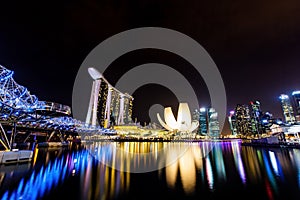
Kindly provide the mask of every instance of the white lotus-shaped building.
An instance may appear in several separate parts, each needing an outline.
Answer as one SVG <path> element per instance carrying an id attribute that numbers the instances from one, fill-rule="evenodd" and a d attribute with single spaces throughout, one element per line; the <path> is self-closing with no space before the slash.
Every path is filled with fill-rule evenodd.
<path id="1" fill-rule="evenodd" d="M 194 131 L 199 125 L 199 122 L 197 121 L 192 121 L 189 107 L 187 103 L 180 103 L 179 105 L 177 117 L 177 121 L 175 118 L 172 111 L 171 107 L 166 107 L 164 110 L 164 116 L 165 122 L 162 120 L 159 114 L 158 112 L 157 115 L 158 120 L 162 126 L 166 129 L 170 131 L 177 131 L 190 133 Z"/>

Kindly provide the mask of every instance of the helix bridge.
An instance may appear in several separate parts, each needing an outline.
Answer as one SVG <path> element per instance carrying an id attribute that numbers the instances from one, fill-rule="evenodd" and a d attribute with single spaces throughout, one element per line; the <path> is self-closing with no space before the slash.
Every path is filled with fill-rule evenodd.
<path id="1" fill-rule="evenodd" d="M 90 134 L 102 134 L 104 130 L 99 127 L 92 127 L 83 123 L 79 120 L 74 119 L 71 115 L 71 108 L 68 106 L 53 102 L 43 101 L 39 101 L 35 95 L 30 94 L 30 91 L 25 87 L 17 83 L 13 78 L 14 72 L 0 65 L 0 143 L 7 149 L 11 149 L 12 141 L 19 132 L 23 132 L 23 143 L 34 133 L 42 132 L 49 136 L 55 133 L 59 133 L 64 136 L 75 136 L 79 133 Z M 10 133 L 10 141 L 8 141 L 7 133 Z"/>

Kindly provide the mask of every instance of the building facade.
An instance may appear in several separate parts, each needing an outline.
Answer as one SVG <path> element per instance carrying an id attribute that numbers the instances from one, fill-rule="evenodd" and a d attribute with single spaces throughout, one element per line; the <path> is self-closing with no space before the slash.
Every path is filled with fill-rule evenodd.
<path id="1" fill-rule="evenodd" d="M 228 118 L 228 120 L 231 132 L 232 135 L 236 135 L 237 133 L 237 129 L 236 118 L 235 111 L 230 111 Z"/>
<path id="2" fill-rule="evenodd" d="M 205 108 L 200 108 L 199 111 L 199 126 L 198 133 L 201 135 L 207 135 L 208 131 L 208 116 L 207 109 Z"/>
<path id="3" fill-rule="evenodd" d="M 237 134 L 246 135 L 252 133 L 251 122 L 250 111 L 248 105 L 244 105 L 238 104 L 235 109 L 236 126 L 236 130 Z"/>
<path id="4" fill-rule="evenodd" d="M 132 122 L 132 115 L 133 97 L 126 93 L 122 93 L 118 90 L 109 84 L 109 82 L 98 72 L 93 67 L 90 73 L 94 80 L 93 82 L 90 100 L 88 111 L 86 119 L 86 124 L 89 125 L 96 126 L 97 122 L 101 127 L 108 128 L 114 125 L 119 125 L 128 124 Z"/>
<path id="5" fill-rule="evenodd" d="M 295 118 L 293 109 L 289 96 L 285 94 L 281 94 L 279 98 L 281 102 L 281 105 L 285 121 L 285 123 L 290 124 L 292 124 L 296 122 L 296 119 Z"/>
<path id="6" fill-rule="evenodd" d="M 300 122 L 300 91 L 294 91 L 292 94 L 294 106 L 295 106 L 294 109 L 295 107 L 296 121 L 299 122 Z"/>
<path id="7" fill-rule="evenodd" d="M 214 138 L 216 138 L 220 136 L 220 130 L 218 118 L 218 114 L 214 108 L 209 108 L 208 113 L 208 126 L 209 132 L 208 130 L 209 135 L 207 136 Z"/>
<path id="8" fill-rule="evenodd" d="M 211 137 L 219 137 L 220 135 L 220 128 L 218 118 L 218 114 L 214 108 L 205 108 L 203 107 L 198 110 L 196 110 L 194 116 L 198 118 L 197 119 L 199 122 L 199 127 L 197 132 L 198 134 L 199 135 Z"/>
<path id="9" fill-rule="evenodd" d="M 261 134 L 263 131 L 262 123 L 261 122 L 262 112 L 260 106 L 260 102 L 258 101 L 250 101 L 251 115 L 251 130 L 253 134 Z"/>

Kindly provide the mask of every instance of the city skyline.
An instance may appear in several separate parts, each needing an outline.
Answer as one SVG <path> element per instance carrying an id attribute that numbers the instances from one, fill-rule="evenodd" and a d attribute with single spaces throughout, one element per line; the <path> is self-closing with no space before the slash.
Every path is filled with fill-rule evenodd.
<path id="1" fill-rule="evenodd" d="M 287 126 L 298 125 L 300 121 L 299 113 L 300 99 L 299 97 L 300 91 L 297 90 L 292 92 L 291 96 L 286 94 L 281 94 L 278 98 L 280 101 L 282 110 L 283 118 L 276 116 L 269 112 L 261 109 L 261 103 L 257 100 L 248 102 L 250 104 L 237 104 L 234 110 L 231 110 L 228 114 L 227 122 L 224 130 L 220 130 L 219 124 L 218 111 L 210 107 L 199 107 L 190 114 L 189 108 L 184 115 L 188 118 L 189 113 L 194 121 L 199 122 L 199 128 L 196 132 L 201 135 L 217 136 L 230 134 L 234 135 L 239 134 L 253 134 L 253 135 L 266 133 L 273 124 Z M 121 93 L 118 89 L 114 88 L 103 76 L 100 72 L 93 68 L 89 68 L 88 71 L 92 79 L 94 79 L 92 89 L 90 95 L 90 102 L 85 121 L 86 125 L 96 126 L 96 120 L 100 126 L 100 127 L 107 128 L 111 125 L 124 125 L 133 123 L 132 114 L 133 99 L 130 95 Z M 24 86 L 20 86 L 11 78 L 15 71 L 11 71 L 2 66 L 4 78 L 0 78 L 7 85 L 7 89 L 11 89 L 15 94 L 23 97 L 19 92 L 23 93 L 26 92 L 30 94 L 28 90 Z M 34 107 L 44 104 L 36 98 L 35 95 L 30 95 L 35 97 L 35 103 L 30 106 Z M 159 114 L 157 114 L 158 119 L 160 124 L 167 129 L 174 125 L 165 125 L 160 118 Z M 59 108 L 63 105 L 52 102 L 47 102 L 52 108 L 56 104 Z M 166 115 L 166 109 L 171 111 L 172 107 L 165 107 L 164 117 L 169 119 L 171 117 Z M 4 98 L 8 103 L 12 104 L 14 101 Z M 62 107 L 68 107 L 68 114 L 71 115 L 71 110 L 67 105 Z M 130 101 L 125 101 L 126 98 L 131 99 Z M 7 96 L 14 99 L 17 97 Z M 179 103 L 179 107 L 184 103 Z M 13 80 L 6 81 L 8 78 Z M 141 123 L 135 119 L 135 122 Z M 28 96 L 24 96 L 25 100 Z M 187 103 L 184 104 L 188 107 Z M 188 121 L 190 119 L 184 119 Z"/>
<path id="2" fill-rule="evenodd" d="M 299 199 L 300 189 L 300 0 L 256 0 L 248 1 L 230 0 L 218 1 L 196 0 L 65 0 L 61 2 L 49 1 L 4 1 L 0 3 L 0 121 L 0 199 L 93 199 L 240 199 Z"/>
<path id="3" fill-rule="evenodd" d="M 229 1 L 225 4 L 215 4 L 211 2 L 202 2 L 184 3 L 179 1 L 169 2 L 136 2 L 136 4 L 123 3 L 95 2 L 85 3 L 79 1 L 69 5 L 65 4 L 60 8 L 56 5 L 48 5 L 47 9 L 39 8 L 39 4 L 22 3 L 18 5 L 4 5 L 2 15 L 7 16 L 2 18 L 4 31 L 0 33 L 0 64 L 16 72 L 15 80 L 25 86 L 42 100 L 47 99 L 64 104 L 71 105 L 73 84 L 78 70 L 83 60 L 92 49 L 102 41 L 114 34 L 133 28 L 149 26 L 164 27 L 179 31 L 193 38 L 207 50 L 219 69 L 225 84 L 228 102 L 227 106 L 228 112 L 239 103 L 247 103 L 254 99 L 261 102 L 263 110 L 270 111 L 273 115 L 283 118 L 280 102 L 277 97 L 281 94 L 290 94 L 295 90 L 300 90 L 298 76 L 300 60 L 299 56 L 300 32 L 299 23 L 300 17 L 297 11 L 298 1 L 290 0 L 285 2 L 255 1 L 251 4 Z M 142 63 L 153 62 L 164 63 L 180 71 L 185 71 L 185 75 L 190 78 L 191 84 L 198 92 L 197 96 L 200 103 L 199 107 L 209 107 L 209 95 L 205 84 L 200 76 L 194 76 L 191 66 L 181 58 L 168 52 L 149 50 L 130 52 L 116 60 L 103 75 L 114 85 L 121 75 L 133 67 Z M 140 103 L 146 91 L 150 98 L 154 90 L 158 90 L 162 93 L 171 94 L 166 88 L 153 85 L 143 87 L 137 90 L 134 95 L 135 100 L 134 111 L 138 114 L 145 113 L 144 107 L 145 102 Z M 164 97 L 160 101 L 170 101 L 170 98 Z M 151 99 L 145 104 L 152 104 Z M 11 15 L 12 9 L 15 14 Z"/>
<path id="4" fill-rule="evenodd" d="M 230 132 L 232 135 L 241 134 L 250 134 L 250 133 L 254 135 L 261 134 L 271 131 L 270 129 L 273 124 L 277 125 L 290 126 L 299 124 L 300 120 L 299 115 L 299 98 L 300 90 L 295 90 L 297 91 L 293 91 L 291 95 L 284 94 L 280 94 L 278 98 L 280 102 L 281 106 L 281 115 L 273 115 L 273 111 L 267 111 L 261 108 L 261 104 L 258 100 L 253 101 L 249 101 L 249 103 L 240 103 L 228 113 L 228 122 L 227 126 L 229 126 Z M 228 127 L 226 127 L 226 128 L 228 132 Z"/>

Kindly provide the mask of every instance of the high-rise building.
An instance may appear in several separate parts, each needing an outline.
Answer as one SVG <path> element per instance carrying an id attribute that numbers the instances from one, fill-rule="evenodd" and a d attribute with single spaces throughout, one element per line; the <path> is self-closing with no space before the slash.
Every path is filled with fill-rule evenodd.
<path id="1" fill-rule="evenodd" d="M 133 97 L 126 93 L 122 93 L 118 90 L 109 84 L 109 83 L 97 70 L 93 68 L 88 68 L 89 72 L 93 79 L 94 79 L 91 94 L 89 106 L 87 115 L 86 120 L 86 124 L 91 124 L 89 125 L 95 126 L 97 121 L 100 126 L 107 128 L 113 125 L 118 125 L 127 124 L 133 121 L 131 120 L 132 112 L 132 105 Z"/>
<path id="2" fill-rule="evenodd" d="M 192 121 L 198 121 L 199 123 L 200 113 L 198 109 L 195 109 L 192 114 Z M 196 129 L 197 134 L 200 134 L 200 130 L 198 125 L 197 131 Z"/>
<path id="3" fill-rule="evenodd" d="M 299 123 L 300 119 L 300 91 L 294 91 L 292 94 L 293 98 L 294 106 L 295 104 L 296 117 L 296 121 L 298 121 Z"/>
<path id="4" fill-rule="evenodd" d="M 285 94 L 281 94 L 279 98 L 281 102 L 281 106 L 283 111 L 283 114 L 285 119 L 285 123 L 290 124 L 296 123 L 294 122 L 296 121 L 295 118 L 293 108 L 291 104 L 289 96 Z"/>
<path id="5" fill-rule="evenodd" d="M 192 120 L 194 120 L 198 121 L 199 119 L 199 114 L 200 114 L 198 110 L 199 109 L 195 109 L 192 114 Z"/>
<path id="6" fill-rule="evenodd" d="M 111 110 L 110 117 L 110 122 L 111 124 L 109 125 L 117 125 L 118 118 L 120 109 L 120 95 L 116 90 L 112 90 L 111 93 L 111 101 L 110 106 Z"/>
<path id="7" fill-rule="evenodd" d="M 253 134 L 258 134 L 262 133 L 262 127 L 261 120 L 262 112 L 260 108 L 260 102 L 258 101 L 250 101 L 251 115 L 251 129 Z"/>
<path id="8" fill-rule="evenodd" d="M 220 130 L 218 118 L 218 114 L 214 108 L 209 108 L 201 107 L 198 112 L 193 115 L 198 116 L 199 123 L 198 134 L 201 135 L 212 137 L 219 137 L 220 135 Z"/>
<path id="9" fill-rule="evenodd" d="M 236 135 L 237 134 L 237 130 L 236 121 L 235 111 L 230 111 L 228 118 L 228 120 L 231 132 L 232 135 Z"/>
<path id="10" fill-rule="evenodd" d="M 218 118 L 218 114 L 214 108 L 209 108 L 208 113 L 208 123 L 209 133 L 209 137 L 211 137 L 215 138 L 220 136 L 220 130 Z"/>
<path id="11" fill-rule="evenodd" d="M 108 116 L 106 115 L 109 113 L 105 112 L 108 110 L 106 109 L 108 93 L 112 91 L 110 89 L 107 82 L 105 82 L 101 77 L 101 81 L 98 96 L 97 114 L 97 116 L 98 122 L 101 127 L 105 127 L 106 126 L 105 123 L 106 123 L 105 118 L 106 120 Z"/>
<path id="12" fill-rule="evenodd" d="M 133 99 L 130 95 L 121 93 L 116 89 L 114 87 L 110 86 L 108 82 L 101 78 L 101 82 L 100 87 L 98 99 L 97 114 L 98 123 L 103 127 L 108 127 L 113 125 L 117 125 L 128 124 L 132 122 L 131 115 L 132 117 L 132 103 Z"/>
<path id="13" fill-rule="evenodd" d="M 252 134 L 251 124 L 251 120 L 249 108 L 247 105 L 242 105 L 238 104 L 235 109 L 236 124 L 236 128 L 237 134 L 245 135 Z"/>
<path id="14" fill-rule="evenodd" d="M 121 97 L 124 99 L 124 109 L 123 109 L 124 111 L 122 117 L 123 115 L 123 123 L 126 124 L 132 123 L 132 114 L 133 102 L 133 98 L 129 95 L 126 93 Z"/>
<path id="15" fill-rule="evenodd" d="M 208 131 L 208 114 L 207 110 L 208 112 L 207 108 L 200 108 L 199 117 L 199 126 L 198 133 L 202 135 L 207 135 Z"/>
<path id="16" fill-rule="evenodd" d="M 262 132 L 264 133 L 268 133 L 271 132 L 271 128 L 273 124 L 280 124 L 279 120 L 273 117 L 273 115 L 269 112 L 264 112 L 261 117 Z"/>

